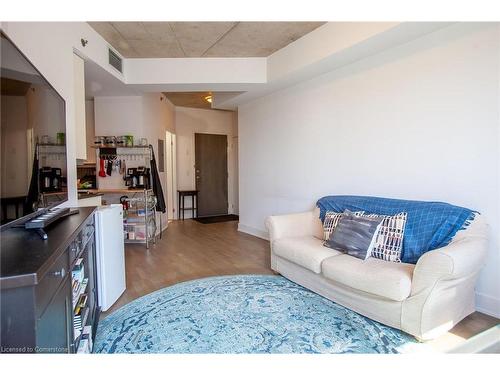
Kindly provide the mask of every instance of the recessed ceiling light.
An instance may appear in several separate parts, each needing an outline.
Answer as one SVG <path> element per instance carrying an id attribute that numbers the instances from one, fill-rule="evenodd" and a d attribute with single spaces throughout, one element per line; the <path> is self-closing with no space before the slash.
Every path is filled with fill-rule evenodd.
<path id="1" fill-rule="evenodd" d="M 212 103 L 212 95 L 208 95 L 203 98 L 209 103 Z"/>

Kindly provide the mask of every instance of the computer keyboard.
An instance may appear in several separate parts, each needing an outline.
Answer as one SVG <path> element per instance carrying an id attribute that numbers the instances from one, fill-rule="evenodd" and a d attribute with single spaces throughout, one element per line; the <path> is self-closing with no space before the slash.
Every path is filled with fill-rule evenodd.
<path id="1" fill-rule="evenodd" d="M 40 229 L 44 228 L 48 226 L 55 221 L 69 214 L 71 208 L 56 208 L 49 210 L 45 213 L 30 220 L 25 223 L 25 229 Z"/>

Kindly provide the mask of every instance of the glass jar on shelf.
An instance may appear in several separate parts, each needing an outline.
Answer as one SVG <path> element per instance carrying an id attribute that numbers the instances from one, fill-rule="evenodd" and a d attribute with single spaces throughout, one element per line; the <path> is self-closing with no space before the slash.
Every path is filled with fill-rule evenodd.
<path id="1" fill-rule="evenodd" d="M 105 139 L 105 147 L 109 147 L 112 148 L 116 147 L 116 136 L 106 136 Z"/>
<path id="2" fill-rule="evenodd" d="M 105 137 L 103 136 L 95 136 L 94 139 L 94 146 L 97 147 L 104 147 L 105 145 Z"/>
<path id="3" fill-rule="evenodd" d="M 126 147 L 126 136 L 117 136 L 116 139 L 116 147 Z"/>

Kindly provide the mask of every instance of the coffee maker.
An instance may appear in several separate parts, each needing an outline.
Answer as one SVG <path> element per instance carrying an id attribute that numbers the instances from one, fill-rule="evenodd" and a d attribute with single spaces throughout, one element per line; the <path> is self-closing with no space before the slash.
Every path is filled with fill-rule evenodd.
<path id="1" fill-rule="evenodd" d="M 138 180 L 137 184 L 137 188 L 144 189 L 149 189 L 150 187 L 150 169 L 145 167 L 138 167 L 137 170 L 137 176 Z"/>
<path id="2" fill-rule="evenodd" d="M 131 189 L 150 189 L 151 184 L 150 183 L 150 169 L 143 166 L 140 166 L 136 168 L 127 168 L 127 175 L 125 181 L 127 186 Z"/>
<path id="3" fill-rule="evenodd" d="M 62 172 L 61 168 L 43 167 L 39 170 L 40 192 L 57 192 L 62 190 Z"/>

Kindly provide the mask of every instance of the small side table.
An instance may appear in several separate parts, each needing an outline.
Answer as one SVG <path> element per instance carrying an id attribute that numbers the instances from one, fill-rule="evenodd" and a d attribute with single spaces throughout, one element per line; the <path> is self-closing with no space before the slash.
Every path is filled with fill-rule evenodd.
<path id="1" fill-rule="evenodd" d="M 187 209 L 192 211 L 192 218 L 193 218 L 197 217 L 198 211 L 197 212 L 198 202 L 198 191 L 196 190 L 178 190 L 178 218 L 180 221 L 181 217 L 181 211 L 182 213 L 182 220 L 184 220 L 184 213 Z M 190 208 L 185 208 L 185 197 L 189 197 L 190 195 L 192 203 Z M 196 216 L 195 214 L 196 211 Z"/>

